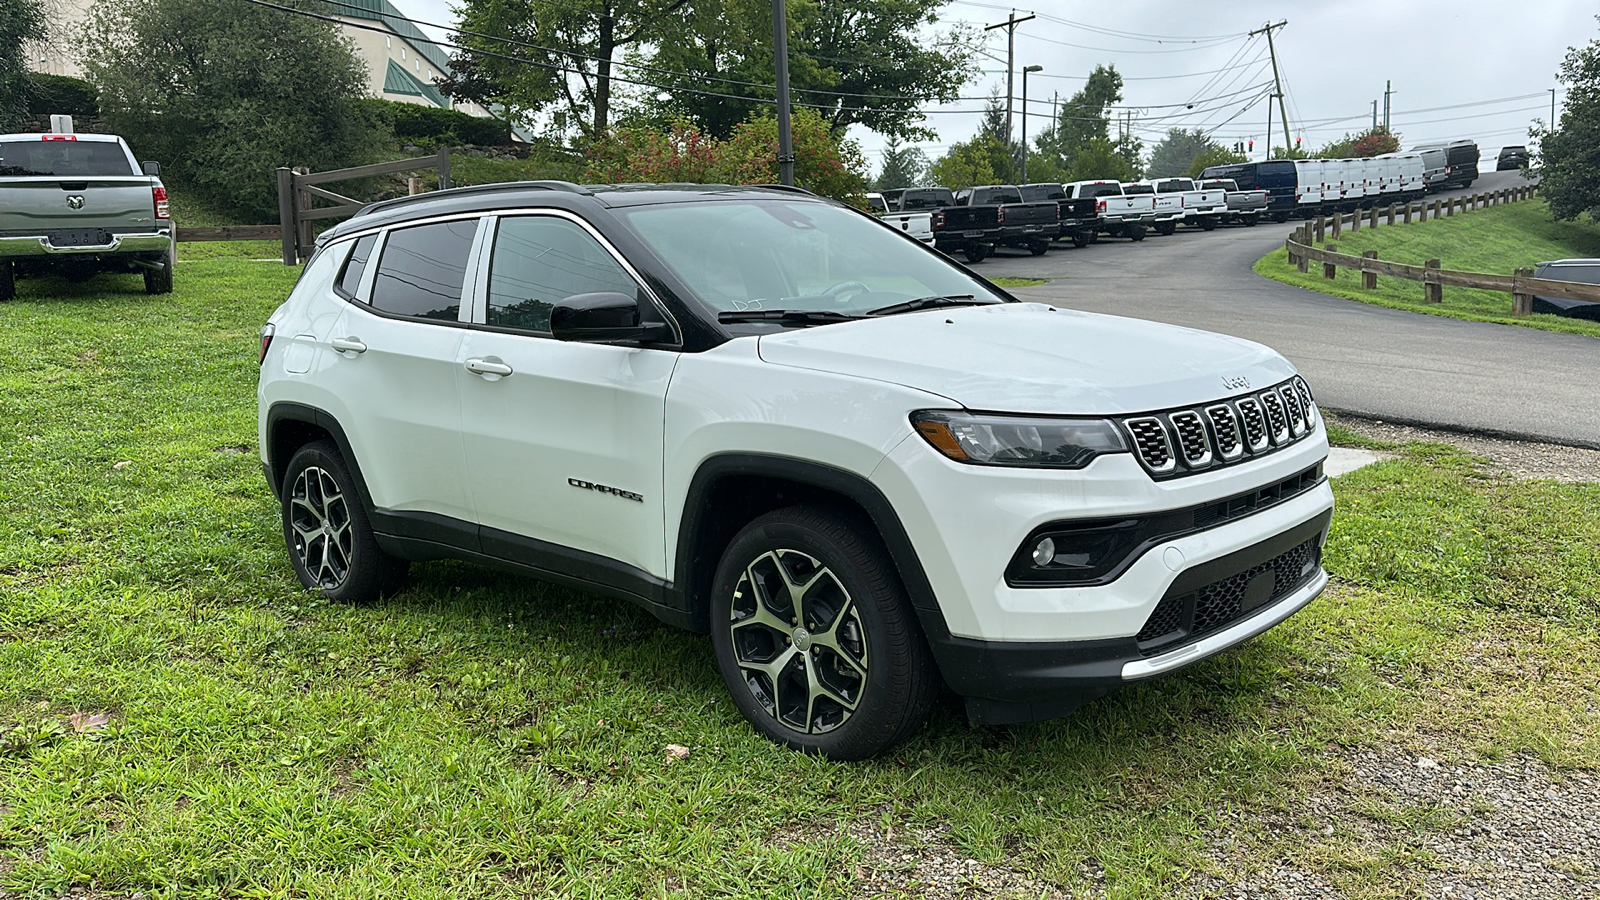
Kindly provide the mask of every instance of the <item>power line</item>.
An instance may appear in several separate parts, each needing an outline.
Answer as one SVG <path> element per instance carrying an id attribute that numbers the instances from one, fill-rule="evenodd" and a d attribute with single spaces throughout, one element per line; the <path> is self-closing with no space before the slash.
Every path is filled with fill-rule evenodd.
<path id="1" fill-rule="evenodd" d="M 1243 33 L 1223 35 L 1192 36 L 1158 35 L 1124 31 L 1077 22 L 1044 13 L 1035 13 L 1039 18 L 1085 30 L 1110 36 L 1157 42 L 1193 40 L 1202 41 L 1242 37 Z M 979 2 L 975 0 L 951 0 L 954 5 L 968 6 L 1003 11 L 1011 10 L 1015 8 Z"/>

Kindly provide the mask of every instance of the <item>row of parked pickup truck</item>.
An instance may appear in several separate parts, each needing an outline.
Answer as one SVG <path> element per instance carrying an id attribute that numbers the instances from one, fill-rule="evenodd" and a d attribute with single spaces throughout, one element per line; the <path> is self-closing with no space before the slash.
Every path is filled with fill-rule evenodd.
<path id="1" fill-rule="evenodd" d="M 1056 241 L 1069 240 L 1079 248 L 1106 236 L 1141 241 L 1151 229 L 1160 234 L 1172 234 L 1183 224 L 1209 231 L 1223 224 L 1255 225 L 1268 209 L 1267 190 L 1241 190 L 1233 180 L 1221 178 L 1167 178 L 1128 183 L 1109 180 L 972 187 L 953 192 L 943 187 L 919 187 L 868 194 L 872 210 L 889 223 L 948 254 L 962 253 L 970 262 L 981 262 L 1001 246 L 1024 248 L 1042 256 Z"/>

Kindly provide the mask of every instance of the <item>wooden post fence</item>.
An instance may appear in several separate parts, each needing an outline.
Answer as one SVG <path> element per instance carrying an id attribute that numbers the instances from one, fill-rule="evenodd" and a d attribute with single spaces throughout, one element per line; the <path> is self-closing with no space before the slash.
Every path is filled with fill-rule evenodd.
<path id="1" fill-rule="evenodd" d="M 1335 280 L 1337 276 L 1337 267 L 1334 263 L 1324 260 L 1323 269 L 1323 276 L 1325 280 Z M 1336 245 L 1330 243 L 1325 249 L 1329 254 L 1336 253 Z"/>
<path id="2" fill-rule="evenodd" d="M 1424 272 L 1424 302 L 1435 303 L 1442 303 L 1442 286 L 1439 282 L 1437 273 L 1441 266 L 1441 261 L 1437 259 L 1430 259 L 1425 262 L 1425 269 L 1433 271 Z"/>
<path id="3" fill-rule="evenodd" d="M 1376 272 L 1362 269 L 1362 287 L 1366 290 L 1375 290 L 1377 286 L 1377 276 Z M 1377 260 L 1378 254 L 1376 250 L 1368 250 L 1363 253 L 1363 259 Z"/>
<path id="4" fill-rule="evenodd" d="M 278 168 L 279 203 L 283 261 L 287 265 L 294 265 L 308 257 L 314 248 L 313 222 L 317 220 L 345 218 L 357 213 L 366 204 L 316 185 L 431 169 L 437 170 L 437 181 L 440 191 L 451 187 L 449 150 L 445 148 L 432 156 L 314 173 L 303 167 L 292 169 Z M 412 178 L 407 181 L 412 194 L 420 191 L 422 179 Z M 313 200 L 322 200 L 335 205 L 319 207 L 313 205 Z"/>
<path id="5" fill-rule="evenodd" d="M 1520 317 L 1532 314 L 1533 296 L 1531 292 L 1514 291 L 1512 297 L 1512 315 Z M 1535 270 L 1527 267 L 1515 269 L 1515 278 L 1520 282 L 1525 279 L 1532 279 Z"/>

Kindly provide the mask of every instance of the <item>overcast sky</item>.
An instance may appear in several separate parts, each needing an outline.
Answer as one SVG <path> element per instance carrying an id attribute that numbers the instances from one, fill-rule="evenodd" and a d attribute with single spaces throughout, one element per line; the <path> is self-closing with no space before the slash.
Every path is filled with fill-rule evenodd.
<path id="1" fill-rule="evenodd" d="M 1204 127 L 1225 144 L 1254 139 L 1257 156 L 1263 152 L 1272 73 L 1265 38 L 1245 35 L 1269 22 L 1288 21 L 1274 36 L 1293 137 L 1310 149 L 1372 124 L 1372 100 L 1378 100 L 1380 117 L 1386 79 L 1392 81 L 1391 121 L 1406 147 L 1429 139 L 1474 138 L 1487 157 L 1504 144 L 1524 144 L 1533 118 L 1548 119 L 1555 72 L 1567 49 L 1600 37 L 1596 3 L 1573 0 L 1455 0 L 1449 3 L 1414 0 L 1342 0 L 1310 4 L 1285 0 L 1126 0 L 1117 3 L 1041 0 L 1012 7 L 996 0 L 956 0 L 945 9 L 944 21 L 985 25 L 1004 21 L 1009 11 L 1039 16 L 1016 28 L 1016 67 L 1043 65 L 1044 71 L 1029 76 L 1029 134 L 1044 124 L 1054 92 L 1065 98 L 1078 89 L 1096 64 L 1113 64 L 1126 80 L 1124 95 L 1134 130 L 1150 147 L 1170 127 Z M 947 144 L 971 137 L 981 117 L 982 99 L 943 105 L 927 119 L 940 138 L 923 145 L 930 158 L 938 158 Z M 1005 28 L 988 33 L 982 74 L 961 92 L 976 99 L 1005 88 Z M 452 22 L 454 0 L 391 0 L 402 12 L 424 21 Z M 883 139 L 859 127 L 853 131 L 876 168 Z M 1282 124 L 1274 101 L 1272 116 L 1276 144 L 1283 144 Z M 1020 75 L 1014 85 L 1020 114 Z"/>

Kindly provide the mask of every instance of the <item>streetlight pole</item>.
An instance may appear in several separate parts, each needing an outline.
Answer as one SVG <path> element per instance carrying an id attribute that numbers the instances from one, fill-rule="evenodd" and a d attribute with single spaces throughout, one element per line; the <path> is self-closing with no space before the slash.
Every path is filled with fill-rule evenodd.
<path id="1" fill-rule="evenodd" d="M 1028 73 L 1043 71 L 1042 65 L 1033 65 L 1022 68 L 1023 79 L 1021 121 L 1021 173 L 1020 180 L 1022 184 L 1027 184 L 1027 168 L 1028 152 L 1026 123 L 1028 111 Z"/>

